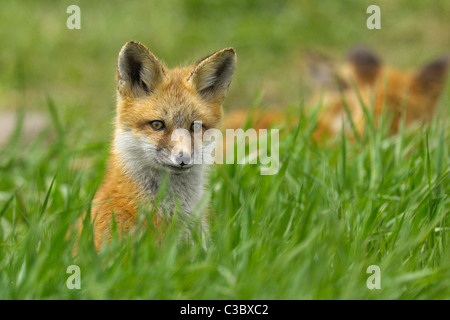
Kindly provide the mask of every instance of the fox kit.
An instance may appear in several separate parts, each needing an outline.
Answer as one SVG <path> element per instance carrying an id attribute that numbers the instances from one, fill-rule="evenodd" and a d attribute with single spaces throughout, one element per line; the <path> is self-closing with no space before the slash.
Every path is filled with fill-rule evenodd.
<path id="1" fill-rule="evenodd" d="M 310 56 L 309 65 L 316 91 L 308 103 L 309 108 L 318 104 L 322 104 L 318 116 L 318 123 L 314 136 L 318 140 L 338 134 L 343 125 L 346 132 L 351 133 L 348 115 L 349 113 L 359 135 L 364 131 L 366 125 L 363 106 L 373 113 L 375 126 L 384 108 L 387 114 L 392 117 L 392 131 L 396 132 L 404 109 L 406 126 L 416 121 L 430 121 L 439 97 L 444 87 L 450 61 L 450 55 L 440 58 L 413 72 L 406 72 L 385 66 L 377 56 L 367 48 L 359 47 L 350 51 L 344 64 L 337 69 L 329 60 L 316 56 Z M 265 128 L 283 123 L 294 125 L 298 121 L 281 110 L 266 111 L 256 110 L 251 117 L 256 128 Z M 225 128 L 237 128 L 243 125 L 247 114 L 246 110 L 235 110 L 227 113 L 223 123 Z M 348 114 L 345 108 L 345 104 L 348 108 Z"/>
<path id="2" fill-rule="evenodd" d="M 387 115 L 392 117 L 391 131 L 396 132 L 403 113 L 405 117 L 405 124 L 409 125 L 417 121 L 430 121 L 438 100 L 444 86 L 450 61 L 450 55 L 438 59 L 415 71 L 407 72 L 384 66 L 380 59 L 373 52 L 363 47 L 358 47 L 349 52 L 346 62 L 340 68 L 326 67 L 320 63 L 311 65 L 312 71 L 316 73 L 316 77 L 321 87 L 313 99 L 314 103 L 322 103 L 323 107 L 318 116 L 318 125 L 316 136 L 324 135 L 328 136 L 338 134 L 343 125 L 346 133 L 350 133 L 350 123 L 345 106 L 346 105 L 356 130 L 360 135 L 364 132 L 367 121 L 363 107 L 373 114 L 374 125 L 376 126 L 384 108 Z"/>
<path id="3" fill-rule="evenodd" d="M 113 215 L 119 232 L 126 232 L 135 226 L 138 208 L 142 206 L 157 212 L 155 223 L 160 219 L 170 219 L 178 202 L 185 215 L 191 215 L 195 205 L 202 197 L 207 170 L 206 164 L 194 164 L 192 139 L 173 139 L 172 135 L 176 129 L 184 129 L 192 136 L 203 133 L 206 129 L 218 127 L 222 116 L 222 106 L 235 69 L 236 55 L 233 48 L 227 48 L 210 55 L 191 66 L 169 69 L 159 61 L 151 51 L 139 42 L 131 41 L 123 46 L 118 56 L 116 75 L 117 97 L 117 111 L 114 136 L 112 141 L 107 170 L 103 183 L 95 195 L 91 212 L 94 223 L 95 244 L 98 250 L 104 238 L 109 239 Z M 157 208 L 153 208 L 153 203 L 164 181 L 168 182 L 162 199 Z"/>

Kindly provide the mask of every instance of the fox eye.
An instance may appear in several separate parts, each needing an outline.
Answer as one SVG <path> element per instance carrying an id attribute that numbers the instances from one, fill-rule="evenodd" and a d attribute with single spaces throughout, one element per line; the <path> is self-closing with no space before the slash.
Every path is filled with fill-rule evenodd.
<path id="1" fill-rule="evenodd" d="M 151 121 L 150 124 L 151 128 L 156 131 L 160 131 L 164 129 L 165 127 L 164 123 L 162 121 L 156 120 L 155 121 Z"/>
<path id="2" fill-rule="evenodd" d="M 202 130 L 202 126 L 201 122 L 195 122 L 191 124 L 191 129 L 190 127 L 191 132 L 196 133 L 200 132 Z"/>

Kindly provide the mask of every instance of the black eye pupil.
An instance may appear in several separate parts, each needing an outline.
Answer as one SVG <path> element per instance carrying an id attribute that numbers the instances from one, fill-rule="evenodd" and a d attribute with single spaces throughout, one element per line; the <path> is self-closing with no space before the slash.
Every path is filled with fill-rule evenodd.
<path id="1" fill-rule="evenodd" d="M 197 123 L 193 123 L 191 126 L 191 130 L 194 132 L 198 132 L 200 131 L 202 127 L 201 124 Z"/>
<path id="2" fill-rule="evenodd" d="M 157 131 L 164 129 L 164 125 L 163 122 L 159 121 L 153 121 L 149 123 L 152 128 L 153 129 Z"/>

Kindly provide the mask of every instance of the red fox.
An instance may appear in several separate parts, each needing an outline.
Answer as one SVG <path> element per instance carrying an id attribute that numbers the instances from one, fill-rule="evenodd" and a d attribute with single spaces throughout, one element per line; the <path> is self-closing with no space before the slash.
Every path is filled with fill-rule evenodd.
<path id="1" fill-rule="evenodd" d="M 206 174 L 206 164 L 193 164 L 193 146 L 183 140 L 181 147 L 179 141 L 172 141 L 171 135 L 177 129 L 187 129 L 191 135 L 200 134 L 210 128 L 218 128 L 222 115 L 222 105 L 232 79 L 236 63 L 236 54 L 234 48 L 227 48 L 212 54 L 200 60 L 192 66 L 169 69 L 157 59 L 149 49 L 139 42 L 131 41 L 123 46 L 118 56 L 116 75 L 117 97 L 117 111 L 114 136 L 112 141 L 108 165 L 104 181 L 94 197 L 91 213 L 94 223 L 95 246 L 99 249 L 103 240 L 111 238 L 110 231 L 113 215 L 119 232 L 126 232 L 135 226 L 138 210 L 141 205 L 151 210 L 157 194 L 166 178 L 168 182 L 162 199 L 158 206 L 154 223 L 166 218 L 170 219 L 178 202 L 186 215 L 191 215 L 195 205 L 202 197 Z"/>
<path id="2" fill-rule="evenodd" d="M 404 109 L 406 126 L 416 121 L 429 121 L 431 117 L 444 86 L 450 61 L 450 55 L 445 56 L 414 72 L 401 71 L 385 66 L 377 56 L 367 48 L 359 47 L 349 52 L 346 62 L 339 68 L 334 67 L 329 61 L 322 59 L 310 59 L 310 70 L 318 88 L 307 105 L 312 106 L 322 104 L 318 116 L 318 123 L 314 136 L 318 140 L 338 134 L 344 124 L 345 133 L 352 134 L 348 117 L 349 113 L 358 134 L 363 134 L 366 124 L 366 117 L 364 113 L 363 106 L 373 114 L 373 118 L 376 125 L 384 108 L 388 116 L 392 117 L 392 131 L 396 132 Z M 251 116 L 256 128 L 265 128 L 285 122 L 289 124 L 298 123 L 296 119 L 281 110 L 267 111 L 258 110 Z M 247 111 L 242 110 L 235 110 L 227 113 L 224 122 L 224 128 L 237 128 L 242 126 L 246 118 Z"/>

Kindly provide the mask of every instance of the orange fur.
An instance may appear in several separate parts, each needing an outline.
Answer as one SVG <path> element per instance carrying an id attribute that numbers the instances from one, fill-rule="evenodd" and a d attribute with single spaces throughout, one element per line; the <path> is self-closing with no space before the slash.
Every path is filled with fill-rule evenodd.
<path id="1" fill-rule="evenodd" d="M 183 170 L 184 161 L 180 164 L 172 163 L 169 156 L 176 143 L 171 138 L 173 131 L 180 128 L 190 130 L 193 121 L 202 121 L 202 132 L 209 128 L 217 128 L 223 114 L 221 105 L 225 97 L 234 70 L 235 52 L 230 48 L 217 52 L 201 60 L 192 66 L 169 69 L 165 66 L 144 46 L 137 42 L 131 41 L 124 46 L 119 54 L 116 76 L 117 90 L 117 112 L 114 137 L 107 169 L 103 182 L 95 196 L 92 207 L 92 218 L 94 223 L 95 245 L 98 250 L 104 239 L 111 239 L 110 228 L 114 217 L 119 233 L 129 232 L 136 224 L 138 208 L 142 207 L 152 209 L 155 196 L 163 176 L 170 175 L 168 193 L 170 193 L 166 207 L 156 208 L 157 216 L 153 217 L 153 222 L 157 227 L 173 213 L 166 209 L 171 207 L 173 198 L 182 197 L 181 203 L 189 210 L 192 206 L 191 198 L 201 192 L 201 186 L 193 185 L 200 191 L 178 190 L 184 186 L 184 178 L 187 185 L 191 182 L 191 176 L 202 182 L 202 176 L 192 176 L 201 170 L 197 168 Z M 149 124 L 156 120 L 164 122 L 164 129 L 156 130 Z"/>
<path id="2" fill-rule="evenodd" d="M 328 61 L 312 61 L 311 70 L 314 75 L 318 80 L 316 92 L 307 104 L 310 106 L 322 104 L 318 117 L 318 123 L 314 136 L 318 140 L 338 134 L 344 124 L 345 132 L 352 135 L 343 101 L 347 104 L 353 122 L 359 135 L 363 133 L 367 124 L 361 103 L 374 115 L 374 125 L 376 126 L 384 107 L 388 116 L 392 116 L 392 132 L 397 131 L 403 110 L 405 114 L 405 121 L 407 126 L 417 121 L 429 121 L 432 116 L 446 79 L 450 56 L 443 57 L 414 72 L 404 71 L 384 66 L 375 54 L 364 48 L 358 48 L 350 52 L 347 60 L 340 69 L 330 65 Z M 266 111 L 258 110 L 251 117 L 252 122 L 259 128 L 266 128 L 279 126 L 282 122 L 293 125 L 297 122 L 296 118 L 281 110 Z M 240 128 L 247 117 L 247 112 L 243 110 L 230 110 L 224 120 L 224 128 Z"/>

